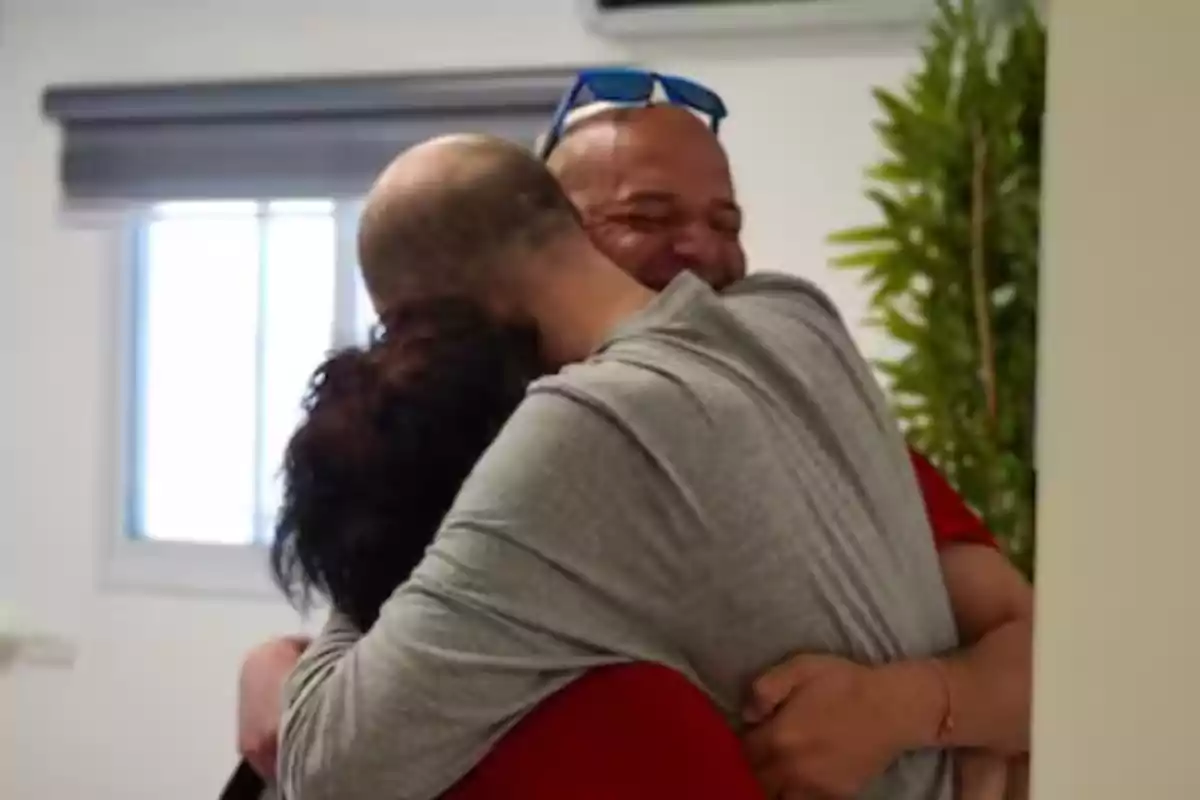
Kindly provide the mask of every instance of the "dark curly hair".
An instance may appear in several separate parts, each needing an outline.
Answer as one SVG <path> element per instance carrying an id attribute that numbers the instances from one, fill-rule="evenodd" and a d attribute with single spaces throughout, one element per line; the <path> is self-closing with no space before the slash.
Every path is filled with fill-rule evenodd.
<path id="1" fill-rule="evenodd" d="M 284 497 L 269 558 L 276 582 L 295 607 L 308 608 L 315 593 L 323 596 L 364 631 L 373 624 L 383 603 L 417 566 L 467 475 L 516 407 L 538 369 L 536 336 L 528 329 L 497 326 L 470 302 L 435 299 L 389 314 L 365 348 L 350 348 L 333 354 L 316 370 L 303 404 L 306 416 L 289 441 L 283 464 Z"/>

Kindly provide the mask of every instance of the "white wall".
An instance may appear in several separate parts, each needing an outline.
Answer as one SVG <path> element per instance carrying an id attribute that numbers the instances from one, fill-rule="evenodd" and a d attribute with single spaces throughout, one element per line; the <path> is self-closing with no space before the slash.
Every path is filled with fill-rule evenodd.
<path id="1" fill-rule="evenodd" d="M 1200 161 L 1195 153 L 1200 131 L 1200 4 L 1175 0 L 1052 0 L 1051 27 L 1040 421 L 1041 502 L 1033 789 L 1038 800 L 1189 800 L 1200 796 L 1196 725 L 1200 715 L 1200 596 L 1196 575 L 1200 549 L 1196 504 L 1200 449 L 1200 334 L 1197 330 L 1200 269 L 1195 230 L 1200 214 Z"/>
<path id="2" fill-rule="evenodd" d="M 0 46 L 0 451 L 0 597 L 16 601 L 36 619 L 75 638 L 80 654 L 73 669 L 24 668 L 0 677 L 0 796 L 6 800 L 212 798 L 232 761 L 234 680 L 239 654 L 255 640 L 296 624 L 282 605 L 214 599 L 105 594 L 95 588 L 96 546 L 111 520 L 112 300 L 117 267 L 97 232 L 66 231 L 54 214 L 55 131 L 38 117 L 39 94 L 46 84 L 67 81 L 156 80 L 473 67 L 577 64 L 627 59 L 632 52 L 585 34 L 568 0 L 437 0 L 342 0 L 338 4 L 317 0 L 105 0 L 7 0 Z M 831 229 L 863 220 L 871 212 L 859 195 L 861 169 L 875 153 L 868 86 L 894 83 L 911 62 L 912 46 L 902 41 L 819 42 L 783 39 L 632 53 L 636 57 L 707 80 L 725 94 L 733 113 L 727 137 L 750 221 L 748 237 L 754 265 L 795 270 L 819 278 L 853 320 L 862 312 L 862 298 L 850 277 L 826 272 L 823 238 Z M 875 350 L 882 344 L 864 333 L 863 343 Z"/>

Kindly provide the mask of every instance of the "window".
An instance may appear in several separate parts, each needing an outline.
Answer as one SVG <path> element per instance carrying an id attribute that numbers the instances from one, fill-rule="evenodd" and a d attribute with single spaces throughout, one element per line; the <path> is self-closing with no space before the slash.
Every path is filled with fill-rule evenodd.
<path id="1" fill-rule="evenodd" d="M 172 203 L 157 204 L 138 220 L 134 286 L 132 422 L 128 445 L 132 462 L 126 534 L 132 538 L 188 543 L 236 545 L 268 543 L 281 497 L 279 471 L 286 442 L 300 419 L 300 401 L 312 372 L 331 348 L 363 339 L 374 319 L 353 259 L 339 243 L 347 238 L 339 225 L 354 221 L 353 211 L 326 200 Z"/>
<path id="2" fill-rule="evenodd" d="M 308 378 L 328 349 L 361 340 L 373 319 L 353 259 L 358 203 L 328 199 L 360 197 L 392 158 L 411 144 L 452 131 L 480 131 L 532 144 L 550 119 L 575 70 L 556 69 L 204 83 L 49 87 L 43 97 L 43 112 L 62 129 L 57 173 L 63 206 L 108 229 L 115 213 L 133 220 L 132 250 L 120 255 L 128 280 L 112 319 L 120 327 L 113 381 L 117 404 L 111 458 L 113 525 L 103 526 L 102 581 L 114 587 L 278 597 L 267 578 L 264 545 L 269 543 L 280 498 L 279 457 L 299 417 L 299 404 Z M 226 198 L 199 203 L 187 198 Z"/>
<path id="3" fill-rule="evenodd" d="M 332 349 L 365 341 L 376 319 L 356 264 L 354 241 L 360 203 L 325 199 L 160 202 L 131 213 L 132 245 L 125 259 L 129 276 L 123 315 L 126 358 L 120 371 L 125 424 L 120 429 L 124 498 L 106 579 L 123 586 L 260 594 L 271 592 L 264 559 L 282 497 L 281 468 L 285 446 L 301 417 L 301 402 L 312 373 Z"/>

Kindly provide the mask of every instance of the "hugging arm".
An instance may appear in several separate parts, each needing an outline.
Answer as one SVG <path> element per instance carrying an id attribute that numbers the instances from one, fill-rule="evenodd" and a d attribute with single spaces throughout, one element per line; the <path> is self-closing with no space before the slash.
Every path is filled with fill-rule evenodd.
<path id="1" fill-rule="evenodd" d="M 668 594 L 676 590 L 672 570 L 624 543 L 644 540 L 644 530 L 658 524 L 651 503 L 656 487 L 653 467 L 609 421 L 581 404 L 552 393 L 536 393 L 523 403 L 469 478 L 415 575 L 384 604 L 377 623 L 363 636 L 337 614 L 302 657 L 285 688 L 285 708 L 280 741 L 280 779 L 290 800 L 371 800 L 383 796 L 408 800 L 428 800 L 439 795 L 470 769 L 499 737 L 541 700 L 592 667 L 651 654 L 653 636 L 618 598 L 626 587 Z M 630 490 L 613 502 L 613 474 Z"/>

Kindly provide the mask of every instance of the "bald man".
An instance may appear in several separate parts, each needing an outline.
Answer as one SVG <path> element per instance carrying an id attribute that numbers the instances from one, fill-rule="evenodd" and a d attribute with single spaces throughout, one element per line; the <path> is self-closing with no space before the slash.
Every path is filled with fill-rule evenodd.
<path id="1" fill-rule="evenodd" d="M 567 121 L 561 141 L 546 159 L 582 216 L 587 231 L 598 249 L 647 286 L 663 288 L 682 270 L 690 270 L 720 290 L 746 274 L 746 260 L 740 237 L 743 219 L 725 150 L 705 120 L 678 106 L 618 107 L 595 104 L 577 110 Z M 964 648 L 944 660 L 955 701 L 955 724 L 947 743 L 970 753 L 971 797 L 995 797 L 1004 774 L 977 757 L 986 752 L 1000 759 L 1028 752 L 1030 727 L 1033 599 L 1031 587 L 1007 560 L 985 528 L 924 457 L 911 454 L 933 526 L 942 571 Z M 765 676 L 757 685 L 753 715 L 774 711 L 749 739 L 750 749 L 762 771 L 795 786 L 828 768 L 813 761 L 812 752 L 853 753 L 857 743 L 868 739 L 880 725 L 876 712 L 846 696 L 834 701 L 818 696 L 823 683 L 809 680 L 815 667 L 830 681 L 840 671 L 853 671 L 853 665 L 837 666 L 802 655 Z M 908 689 L 897 685 L 893 690 L 907 695 Z"/>
<path id="2" fill-rule="evenodd" d="M 374 300 L 381 309 L 439 292 L 471 297 L 505 322 L 532 326 L 549 364 L 582 362 L 536 384 L 467 481 L 414 576 L 385 604 L 378 621 L 364 636 L 335 616 L 290 677 L 281 743 L 281 785 L 293 800 L 435 797 L 464 775 L 505 731 L 539 702 L 593 667 L 630 661 L 664 663 L 705 689 L 736 724 L 745 688 L 760 673 L 792 652 L 831 653 L 862 664 L 874 691 L 901 682 L 914 694 L 892 699 L 895 724 L 862 785 L 836 787 L 840 794 L 899 800 L 950 797 L 949 760 L 940 750 L 949 705 L 942 669 L 930 658 L 956 645 L 954 624 L 908 455 L 872 376 L 825 296 L 805 281 L 767 274 L 741 280 L 719 295 L 689 272 L 681 272 L 656 295 L 595 247 L 554 177 L 520 148 L 468 136 L 432 142 L 398 158 L 373 190 L 360 234 L 361 261 Z"/>

